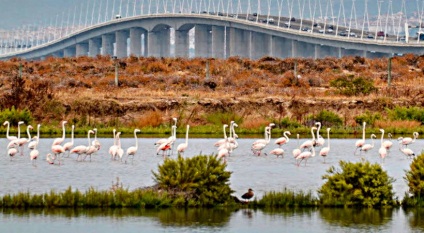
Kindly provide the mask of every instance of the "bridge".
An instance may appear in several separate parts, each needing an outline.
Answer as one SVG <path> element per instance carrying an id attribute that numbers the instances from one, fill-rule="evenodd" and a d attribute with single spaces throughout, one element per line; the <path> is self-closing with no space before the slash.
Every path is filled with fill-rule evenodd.
<path id="1" fill-rule="evenodd" d="M 285 58 L 290 57 L 307 57 L 312 58 L 354 56 L 371 57 L 382 57 L 408 53 L 424 54 L 424 44 L 420 40 L 420 36 L 409 35 L 408 18 L 400 16 L 396 23 L 394 14 L 377 17 L 376 26 L 372 27 L 372 22 L 363 20 L 362 24 L 354 21 L 360 18 L 366 19 L 367 9 L 363 16 L 352 17 L 343 23 L 341 10 L 336 14 L 314 17 L 315 11 L 310 10 L 309 16 L 299 10 L 298 14 L 294 14 L 293 10 L 284 15 L 285 1 L 289 8 L 297 8 L 294 4 L 295 0 L 268 0 L 265 5 L 261 5 L 261 0 L 256 0 L 256 5 L 248 5 L 245 11 L 240 0 L 215 0 L 214 7 L 210 8 L 212 0 L 202 6 L 202 0 L 197 6 L 193 5 L 194 0 L 164 0 L 162 9 L 157 1 L 156 6 L 149 0 L 150 5 L 146 6 L 134 0 L 133 13 L 129 14 L 131 0 L 127 0 L 126 15 L 120 0 L 119 11 L 114 10 L 108 15 L 108 1 L 102 9 L 101 3 L 105 0 L 98 0 L 97 9 L 94 1 L 91 12 L 91 22 L 87 25 L 89 10 L 80 9 L 79 26 L 75 23 L 77 8 L 73 12 L 74 21 L 61 22 L 59 28 L 56 16 L 56 27 L 38 27 L 38 31 L 19 30 L 23 33 L 3 33 L 3 35 L 13 35 L 11 39 L 1 38 L 0 45 L 3 49 L 0 59 L 4 60 L 16 57 L 27 59 L 42 59 L 49 56 L 62 57 L 108 55 L 120 58 L 129 56 L 178 57 L 205 57 L 224 58 L 235 56 L 257 59 L 266 56 Z M 323 0 L 325 8 L 333 7 L 332 0 Z M 304 7 L 308 0 L 297 0 L 299 8 Z M 341 3 L 351 1 L 350 9 L 355 9 L 355 0 L 342 0 Z M 81 28 L 82 11 L 86 11 L 85 22 Z M 52 35 L 44 31 L 52 28 L 56 32 Z M 279 9 L 273 13 L 270 9 L 274 6 Z M 194 55 L 190 55 L 191 46 L 194 50 Z M 98 10 L 98 16 L 93 15 L 95 10 Z M 389 27 L 389 16 L 393 19 Z M 419 20 L 417 28 L 421 29 L 421 24 Z M 62 13 L 62 21 L 67 14 Z M 68 12 L 68 20 L 72 13 Z M 383 11 L 380 5 L 379 12 Z M 363 27 L 354 27 L 355 24 Z M 391 33 L 387 28 L 392 28 Z M 339 5 L 340 9 L 345 6 Z"/>

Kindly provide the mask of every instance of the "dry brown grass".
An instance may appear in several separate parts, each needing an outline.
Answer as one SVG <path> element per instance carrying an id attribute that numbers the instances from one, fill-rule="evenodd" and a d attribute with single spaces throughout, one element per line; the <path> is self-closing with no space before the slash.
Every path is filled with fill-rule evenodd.
<path id="1" fill-rule="evenodd" d="M 389 128 L 404 129 L 408 129 L 413 130 L 421 126 L 421 122 L 416 121 L 412 121 L 400 120 L 392 121 L 376 120 L 374 124 L 375 127 L 386 129 Z"/>

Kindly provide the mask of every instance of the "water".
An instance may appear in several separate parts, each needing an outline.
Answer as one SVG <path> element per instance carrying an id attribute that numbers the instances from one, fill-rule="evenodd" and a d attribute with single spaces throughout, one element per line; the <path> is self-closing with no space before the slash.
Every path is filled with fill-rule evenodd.
<path id="1" fill-rule="evenodd" d="M 194 218 L 191 224 L 180 226 L 179 223 L 189 221 L 182 218 L 171 219 L 169 225 L 158 221 L 163 213 L 153 213 L 154 217 L 145 216 L 143 212 L 121 217 L 102 212 L 92 216 L 84 212 L 76 217 L 61 213 L 31 212 L 19 214 L 14 212 L 0 212 L 0 233 L 18 223 L 20 228 L 13 228 L 18 232 L 30 231 L 35 232 L 47 225 L 52 229 L 60 229 L 67 225 L 66 230 L 92 229 L 110 231 L 123 228 L 132 231 L 141 227 L 154 231 L 189 231 L 210 232 L 223 231 L 232 232 L 239 231 L 258 232 L 264 224 L 272 232 L 284 226 L 290 232 L 306 232 L 312 225 L 315 232 L 339 231 L 347 227 L 351 233 L 365 230 L 398 232 L 399 226 L 410 225 L 414 222 L 419 225 L 419 229 L 424 229 L 418 222 L 420 213 L 406 213 L 402 210 L 388 211 L 391 213 L 366 213 L 378 219 L 368 224 L 368 218 L 358 216 L 359 220 L 347 213 L 340 213 L 333 209 L 328 211 L 322 210 L 291 211 L 282 213 L 274 212 L 241 210 L 228 213 L 226 219 L 217 220 L 220 224 L 209 224 Z M 62 166 L 48 164 L 45 160 L 45 155 L 50 152 L 50 147 L 53 139 L 41 138 L 39 148 L 41 156 L 33 167 L 29 158 L 29 150 L 25 147 L 24 156 L 17 155 L 11 160 L 4 151 L 0 152 L 0 195 L 22 191 L 29 191 L 33 193 L 43 193 L 51 190 L 62 191 L 71 186 L 75 189 L 85 190 L 91 187 L 101 190 L 109 189 L 118 176 L 124 187 L 131 189 L 153 185 L 152 171 L 157 171 L 157 167 L 165 159 L 160 155 L 156 155 L 154 143 L 158 138 L 139 138 L 139 150 L 134 159 L 126 162 L 112 161 L 107 151 L 114 141 L 110 138 L 99 138 L 102 146 L 99 152 L 92 157 L 92 161 L 76 162 L 75 155 L 63 159 Z M 266 191 L 280 191 L 286 188 L 293 190 L 311 191 L 315 193 L 324 182 L 321 178 L 330 166 L 338 166 L 339 160 L 358 161 L 364 158 L 373 163 L 380 163 L 390 176 L 396 179 L 393 185 L 394 190 L 400 201 L 408 188 L 404 180 L 405 170 L 409 170 L 411 159 L 406 158 L 398 149 L 397 142 L 383 164 L 378 154 L 379 140 L 376 140 L 375 148 L 363 156 L 353 156 L 355 139 L 331 139 L 331 152 L 323 164 L 323 158 L 318 155 L 308 160 L 306 165 L 296 166 L 291 152 L 297 145 L 296 139 L 292 139 L 283 147 L 286 152 L 284 159 L 269 155 L 253 156 L 249 148 L 255 138 L 238 139 L 239 147 L 228 159 L 228 170 L 232 172 L 230 186 L 239 197 L 250 188 L 254 189 L 256 198 L 260 198 Z M 208 155 L 217 152 L 213 144 L 218 139 L 199 138 L 189 140 L 189 147 L 184 156 L 190 157 L 200 153 Z M 409 147 L 419 155 L 422 148 L 423 140 L 418 140 Z M 122 138 L 122 145 L 124 149 L 134 145 L 134 138 Z M 87 138 L 77 138 L 74 145 L 87 144 Z M 276 147 L 272 141 L 263 152 L 268 152 Z M 7 139 L 0 139 L 0 148 L 6 148 Z M 178 138 L 174 147 L 183 142 L 184 138 Z M 170 157 L 176 158 L 176 152 Z M 358 225 L 357 221 L 366 221 Z M 301 138 L 300 143 L 306 140 Z"/>

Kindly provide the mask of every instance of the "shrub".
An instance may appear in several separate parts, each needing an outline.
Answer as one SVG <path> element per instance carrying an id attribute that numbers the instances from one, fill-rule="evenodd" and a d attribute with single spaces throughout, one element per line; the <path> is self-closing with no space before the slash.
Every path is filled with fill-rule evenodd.
<path id="1" fill-rule="evenodd" d="M 412 196 L 412 198 L 423 203 L 424 191 L 424 154 L 422 154 L 413 159 L 412 163 L 410 165 L 410 170 L 406 172 L 405 180 L 407 181 L 409 189 L 409 192 Z M 407 196 L 409 195 L 404 195 Z"/>
<path id="2" fill-rule="evenodd" d="M 260 200 L 258 201 L 255 200 L 253 203 L 257 206 L 262 207 L 312 207 L 317 206 L 318 202 L 317 198 L 312 195 L 312 192 L 304 192 L 300 191 L 296 193 L 295 192 L 286 188 L 281 192 L 266 192 Z"/>
<path id="3" fill-rule="evenodd" d="M 351 75 L 347 77 L 340 77 L 330 82 L 330 86 L 336 88 L 338 93 L 344 95 L 349 96 L 358 95 L 360 94 L 367 95 L 376 90 L 372 81 L 364 78 L 362 77 L 353 77 L 353 75 Z"/>
<path id="4" fill-rule="evenodd" d="M 356 163 L 340 161 L 341 170 L 337 169 L 333 166 L 327 170 L 328 174 L 324 175 L 322 179 L 327 180 L 318 191 L 321 203 L 327 206 L 362 206 L 366 207 L 387 206 L 391 206 L 395 205 L 394 196 L 392 189 L 393 178 L 389 177 L 379 164 L 370 164 L 369 161 Z"/>
<path id="5" fill-rule="evenodd" d="M 299 128 L 303 126 L 298 122 L 294 120 L 292 120 L 288 117 L 284 117 L 280 122 L 280 127 L 285 129 L 290 128 Z"/>
<path id="6" fill-rule="evenodd" d="M 243 119 L 242 117 L 233 112 L 213 112 L 215 113 L 208 114 L 205 116 L 207 122 L 212 124 L 215 125 L 229 124 L 229 122 L 234 121 L 238 123 L 239 124 L 241 124 Z"/>
<path id="7" fill-rule="evenodd" d="M 362 114 L 355 117 L 355 122 L 360 125 L 362 125 L 362 122 L 365 122 L 370 125 L 374 125 L 375 121 L 382 119 L 382 118 L 381 114 L 377 112 L 375 113 L 371 113 L 371 112 L 367 110 Z"/>
<path id="8" fill-rule="evenodd" d="M 17 125 L 19 121 L 24 121 L 25 124 L 30 124 L 32 121 L 32 116 L 29 110 L 28 109 L 18 110 L 13 106 L 9 109 L 5 109 L 2 111 L 0 111 L 0 122 L 2 123 L 5 121 L 9 121 L 11 126 L 16 125 Z"/>
<path id="9" fill-rule="evenodd" d="M 226 165 L 214 156 L 199 155 L 191 158 L 184 158 L 180 156 L 176 159 L 168 159 L 158 168 L 158 172 L 153 172 L 154 179 L 157 183 L 159 188 L 167 191 L 176 198 L 184 197 L 184 206 L 213 206 L 219 204 L 223 204 L 231 200 L 231 193 L 233 193 L 229 185 L 229 181 L 231 172 L 225 171 Z"/>
<path id="10" fill-rule="evenodd" d="M 314 116 L 310 116 L 309 119 L 314 121 L 317 122 L 321 122 L 322 126 L 328 126 L 326 127 L 337 126 L 341 126 L 343 123 L 343 121 L 341 117 L 335 113 L 325 110 L 323 110 Z"/>
<path id="11" fill-rule="evenodd" d="M 390 119 L 395 120 L 415 120 L 424 123 L 424 108 L 416 107 L 404 107 L 398 106 L 393 109 L 388 109 L 387 111 L 390 118 Z"/>

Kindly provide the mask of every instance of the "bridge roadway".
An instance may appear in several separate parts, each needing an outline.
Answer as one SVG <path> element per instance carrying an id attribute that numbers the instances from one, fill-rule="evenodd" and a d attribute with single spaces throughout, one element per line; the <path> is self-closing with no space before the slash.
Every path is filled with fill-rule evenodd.
<path id="1" fill-rule="evenodd" d="M 97 56 L 98 54 L 116 56 L 120 58 L 130 55 L 139 56 L 171 57 L 171 28 L 175 28 L 175 42 L 174 57 L 189 57 L 189 31 L 195 27 L 194 48 L 196 57 L 210 57 L 221 58 L 236 56 L 258 59 L 264 56 L 270 56 L 283 58 L 290 57 L 308 57 L 312 58 L 353 56 L 374 57 L 382 57 L 408 53 L 419 54 L 424 54 L 424 43 L 411 42 L 407 44 L 389 40 L 372 40 L 349 36 L 343 37 L 328 33 L 313 33 L 317 31 L 305 31 L 299 30 L 299 22 L 291 22 L 293 28 L 288 28 L 285 24 L 287 18 L 280 18 L 280 27 L 277 26 L 278 18 L 274 17 L 274 23 L 259 23 L 259 16 L 252 20 L 251 16 L 247 17 L 230 17 L 207 14 L 162 14 L 158 15 L 139 16 L 117 19 L 86 28 L 62 38 L 18 52 L 0 55 L 0 59 L 4 60 L 16 57 L 27 59 L 42 59 L 48 56 L 66 57 L 73 56 Z"/>

